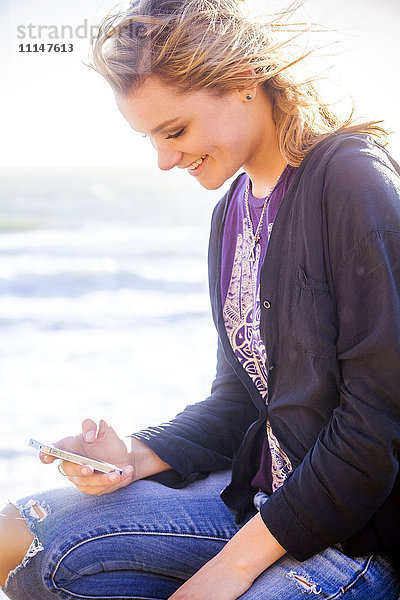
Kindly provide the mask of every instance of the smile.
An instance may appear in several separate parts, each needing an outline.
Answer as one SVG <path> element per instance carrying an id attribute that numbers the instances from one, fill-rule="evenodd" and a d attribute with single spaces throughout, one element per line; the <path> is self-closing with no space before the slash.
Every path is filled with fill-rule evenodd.
<path id="1" fill-rule="evenodd" d="M 208 155 L 205 155 L 195 161 L 186 168 L 190 171 L 196 171 L 205 160 L 206 159 Z"/>

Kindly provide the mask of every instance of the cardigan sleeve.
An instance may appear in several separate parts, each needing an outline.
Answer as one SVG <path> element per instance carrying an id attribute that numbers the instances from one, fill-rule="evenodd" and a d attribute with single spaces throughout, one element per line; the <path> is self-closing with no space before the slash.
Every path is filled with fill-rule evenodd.
<path id="1" fill-rule="evenodd" d="M 267 527 L 287 551 L 298 560 L 304 560 L 334 543 L 343 542 L 363 529 L 390 496 L 399 473 L 400 419 L 400 194 L 399 178 L 388 161 L 353 153 L 346 157 L 346 161 L 335 159 L 327 170 L 324 191 L 327 242 L 334 285 L 332 294 L 335 299 L 338 332 L 336 354 L 340 370 L 339 403 L 314 444 L 295 471 L 261 508 L 261 515 Z"/>
<path id="2" fill-rule="evenodd" d="M 169 422 L 156 427 L 151 427 L 134 434 L 133 437 L 141 440 L 185 479 L 189 477 L 194 478 L 196 474 L 209 472 L 231 468 L 232 458 L 239 447 L 248 428 L 257 419 L 257 411 L 247 390 L 226 359 L 221 343 L 219 341 L 217 356 L 217 373 L 211 389 L 211 395 L 205 400 L 189 406 Z"/>

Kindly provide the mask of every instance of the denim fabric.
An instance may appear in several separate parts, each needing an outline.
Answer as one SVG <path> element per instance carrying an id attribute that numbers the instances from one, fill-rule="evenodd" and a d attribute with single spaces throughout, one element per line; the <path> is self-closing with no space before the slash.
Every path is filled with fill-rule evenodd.
<path id="1" fill-rule="evenodd" d="M 113 493 L 99 497 L 85 496 L 72 487 L 47 491 L 16 502 L 35 539 L 24 561 L 10 574 L 4 592 L 12 600 L 88 599 L 167 599 L 187 579 L 218 552 L 239 528 L 232 514 L 219 497 L 219 492 L 229 481 L 230 473 L 216 473 L 183 489 L 176 490 L 151 481 L 139 481 Z M 305 594 L 323 599 L 364 600 L 396 600 L 400 589 L 400 585 L 388 561 L 381 557 L 348 558 L 336 548 L 330 548 L 302 563 L 286 556 L 264 572 L 241 598 L 245 600 L 304 600 Z M 35 503 L 40 508 L 39 515 L 34 508 Z"/>

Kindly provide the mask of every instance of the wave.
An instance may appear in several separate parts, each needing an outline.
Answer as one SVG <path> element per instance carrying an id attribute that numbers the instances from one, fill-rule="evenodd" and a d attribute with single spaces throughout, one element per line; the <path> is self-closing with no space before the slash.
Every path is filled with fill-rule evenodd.
<path id="1" fill-rule="evenodd" d="M 202 293 L 205 288 L 204 282 L 194 282 L 178 280 L 152 279 L 127 271 L 119 271 L 115 273 L 74 272 L 66 272 L 46 274 L 38 274 L 26 273 L 16 276 L 11 279 L 0 278 L 0 296 L 16 297 L 45 298 L 63 297 L 74 298 L 101 291 L 135 290 L 160 292 L 166 294 L 181 294 Z"/>
<path id="2" fill-rule="evenodd" d="M 136 318 L 110 319 L 104 321 L 77 320 L 65 318 L 60 319 L 44 318 L 31 318 L 27 317 L 23 318 L 13 319 L 0 318 L 0 329 L 4 332 L 17 329 L 21 331 L 25 331 L 34 329 L 43 332 L 53 332 L 82 331 L 95 330 L 132 331 L 140 329 L 152 329 L 157 327 L 188 322 L 192 323 L 204 319 L 210 320 L 210 314 L 205 310 L 196 312 L 197 311 L 186 311 L 161 315 L 147 316 L 138 315 Z"/>

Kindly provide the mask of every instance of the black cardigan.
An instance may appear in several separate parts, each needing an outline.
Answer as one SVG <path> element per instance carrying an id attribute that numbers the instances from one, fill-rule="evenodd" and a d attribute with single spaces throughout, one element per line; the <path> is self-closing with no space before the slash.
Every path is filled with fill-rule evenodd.
<path id="1" fill-rule="evenodd" d="M 158 477 L 168 485 L 179 485 L 171 479 L 178 475 L 182 486 L 211 471 L 232 468 L 232 483 L 220 494 L 225 503 L 236 512 L 239 523 L 251 505 L 255 490 L 250 483 L 257 469 L 266 417 L 295 470 L 261 508 L 261 516 L 272 534 L 293 557 L 302 561 L 335 543 L 341 543 L 347 552 L 362 555 L 380 552 L 390 554 L 395 560 L 400 538 L 400 479 L 399 475 L 400 405 L 400 168 L 370 136 L 338 134 L 321 141 L 303 160 L 278 210 L 260 277 L 261 320 L 260 327 L 267 354 L 269 401 L 267 407 L 231 349 L 223 323 L 220 286 L 220 257 L 225 216 L 237 179 L 213 212 L 209 252 L 209 279 L 213 315 L 219 336 L 217 373 L 209 399 L 188 407 L 169 423 L 135 434 L 175 470 Z"/>

